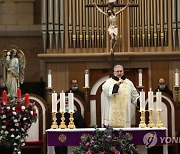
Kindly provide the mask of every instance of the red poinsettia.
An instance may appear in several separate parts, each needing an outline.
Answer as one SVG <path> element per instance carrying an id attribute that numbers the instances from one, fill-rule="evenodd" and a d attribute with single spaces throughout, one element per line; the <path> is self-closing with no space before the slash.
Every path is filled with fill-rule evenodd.
<path id="1" fill-rule="evenodd" d="M 5 102 L 7 103 L 5 105 L 1 99 L 0 102 L 0 142 L 7 142 L 7 141 L 14 145 L 15 149 L 15 153 L 20 153 L 20 148 L 24 143 L 28 135 L 27 132 L 30 127 L 31 127 L 32 123 L 35 123 L 37 119 L 37 114 L 36 112 L 34 103 L 31 103 L 27 104 L 24 99 L 8 98 L 9 99 Z"/>

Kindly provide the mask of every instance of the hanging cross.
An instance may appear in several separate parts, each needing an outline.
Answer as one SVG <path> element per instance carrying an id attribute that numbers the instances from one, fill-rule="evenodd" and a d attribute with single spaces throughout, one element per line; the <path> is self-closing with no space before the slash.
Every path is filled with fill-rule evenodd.
<path id="1" fill-rule="evenodd" d="M 126 4 L 115 4 L 116 0 L 108 0 L 108 3 L 106 4 L 95 4 L 97 3 L 90 4 L 86 4 L 85 7 L 96 7 L 97 10 L 104 15 L 108 17 L 109 21 L 109 23 L 108 32 L 111 38 L 110 39 L 110 45 L 111 61 L 111 68 L 113 71 L 114 63 L 114 49 L 117 42 L 118 28 L 116 21 L 116 16 L 123 11 L 128 7 L 137 7 L 140 5 L 136 4 L 130 4 L 130 2 L 129 2 Z M 114 7 L 123 7 L 120 10 L 116 11 L 115 12 Z M 107 7 L 107 9 L 108 10 L 104 11 L 99 7 Z"/>

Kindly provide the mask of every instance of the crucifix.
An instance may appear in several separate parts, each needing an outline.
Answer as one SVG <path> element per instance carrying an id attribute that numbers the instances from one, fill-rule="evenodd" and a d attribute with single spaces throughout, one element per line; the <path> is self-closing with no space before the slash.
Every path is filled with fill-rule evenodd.
<path id="1" fill-rule="evenodd" d="M 114 63 L 114 49 L 117 42 L 118 31 L 118 27 L 116 21 L 116 16 L 120 13 L 124 11 L 127 7 L 137 7 L 140 5 L 134 4 L 130 4 L 130 2 L 129 2 L 126 4 L 115 4 L 116 0 L 107 0 L 107 4 L 96 4 L 96 3 L 84 5 L 87 7 L 96 7 L 97 10 L 101 13 L 107 17 L 108 17 L 109 23 L 108 32 L 110 36 L 110 45 L 111 61 L 111 68 L 113 71 Z M 104 11 L 99 7 L 107 7 L 107 9 L 108 10 Z M 117 11 L 114 8 L 117 7 L 122 7 L 121 9 Z"/>

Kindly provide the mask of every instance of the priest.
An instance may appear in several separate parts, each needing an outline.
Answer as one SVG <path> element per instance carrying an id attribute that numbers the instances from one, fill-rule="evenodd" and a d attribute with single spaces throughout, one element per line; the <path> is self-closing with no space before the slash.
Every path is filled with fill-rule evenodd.
<path id="1" fill-rule="evenodd" d="M 131 81 L 124 76 L 124 70 L 122 65 L 115 65 L 113 69 L 113 76 L 107 80 L 105 82 L 102 86 L 103 94 L 105 95 L 103 104 L 102 121 L 102 125 L 109 125 L 115 128 L 118 128 L 131 127 L 131 104 L 132 102 L 135 106 L 137 103 L 137 101 L 139 97 L 139 94 Z"/>

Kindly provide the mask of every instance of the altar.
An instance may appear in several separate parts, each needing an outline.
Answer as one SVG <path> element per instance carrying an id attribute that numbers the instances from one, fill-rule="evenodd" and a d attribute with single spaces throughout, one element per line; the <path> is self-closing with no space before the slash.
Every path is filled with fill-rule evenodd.
<path id="1" fill-rule="evenodd" d="M 81 136 L 89 134 L 90 135 L 94 135 L 96 129 L 92 128 L 80 128 L 76 129 L 50 129 L 46 130 L 47 136 L 47 145 L 50 146 L 78 146 L 81 141 Z M 163 154 L 167 154 L 168 152 L 166 143 L 163 143 L 161 139 L 161 138 L 166 137 L 167 137 L 167 128 L 114 128 L 114 130 L 118 130 L 121 129 L 124 133 L 128 133 L 132 135 L 133 138 L 132 141 L 135 145 L 144 145 L 144 148 L 146 145 L 144 144 L 147 144 L 145 140 L 145 136 L 147 136 L 147 134 L 156 134 L 156 141 L 155 145 L 159 145 L 162 144 L 163 146 Z M 100 131 L 104 131 L 106 129 L 104 128 L 99 128 Z M 148 144 L 150 144 L 149 142 Z"/>

